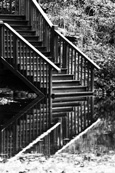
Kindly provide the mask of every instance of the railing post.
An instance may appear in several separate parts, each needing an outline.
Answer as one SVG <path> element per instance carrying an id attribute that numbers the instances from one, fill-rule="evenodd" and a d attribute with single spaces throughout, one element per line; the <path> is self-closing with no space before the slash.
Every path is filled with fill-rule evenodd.
<path id="1" fill-rule="evenodd" d="M 32 4 L 30 0 L 25 0 L 25 7 L 26 11 L 25 12 L 26 20 L 28 20 L 30 25 L 31 25 L 31 20 L 32 16 L 30 16 L 34 14 L 31 14 L 32 6 Z"/>
<path id="2" fill-rule="evenodd" d="M 13 62 L 16 70 L 18 67 L 18 65 L 17 67 L 18 63 L 18 45 L 17 41 L 18 41 L 16 36 L 14 34 L 13 39 Z"/>
<path id="3" fill-rule="evenodd" d="M 0 21 L 0 57 L 3 56 L 3 51 L 4 45 L 3 47 L 4 42 L 3 37 L 3 21 Z"/>
<path id="4" fill-rule="evenodd" d="M 58 47 L 55 34 L 55 29 L 58 29 L 58 26 L 57 25 L 53 25 L 51 31 L 51 37 L 50 48 L 52 60 L 53 62 L 57 62 L 57 55 L 58 57 L 57 53 L 58 55 L 58 49 L 57 51 Z"/>
<path id="5" fill-rule="evenodd" d="M 94 92 L 94 69 L 95 68 L 91 67 L 91 91 Z"/>
<path id="6" fill-rule="evenodd" d="M 51 37 L 50 46 L 51 56 L 53 63 L 55 61 L 54 58 L 54 45 L 55 47 L 54 43 L 55 35 L 54 30 L 55 26 L 52 26 L 51 31 Z"/>
<path id="7" fill-rule="evenodd" d="M 2 149 L 3 138 L 1 137 L 3 136 L 2 133 L 2 125 L 0 125 L 0 154 L 3 152 Z"/>
<path id="8" fill-rule="evenodd" d="M 67 45 L 65 41 L 63 43 L 63 55 L 62 55 L 63 57 L 62 64 L 63 62 L 62 67 L 65 68 L 67 67 Z"/>
<path id="9" fill-rule="evenodd" d="M 49 110 L 50 116 L 49 121 L 51 124 L 52 120 L 52 97 L 51 99 L 52 93 L 52 69 L 53 68 L 49 67 Z"/>

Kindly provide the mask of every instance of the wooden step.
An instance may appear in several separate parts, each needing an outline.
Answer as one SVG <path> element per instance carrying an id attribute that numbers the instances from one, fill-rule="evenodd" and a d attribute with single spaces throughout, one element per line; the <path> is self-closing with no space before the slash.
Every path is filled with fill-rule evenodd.
<path id="1" fill-rule="evenodd" d="M 61 68 L 61 74 L 67 74 L 67 68 Z M 54 68 L 53 70 L 53 74 L 58 74 L 56 70 Z"/>
<path id="2" fill-rule="evenodd" d="M 73 75 L 65 74 L 53 74 L 52 78 L 53 82 L 55 80 L 72 80 L 73 79 Z"/>
<path id="3" fill-rule="evenodd" d="M 42 43 L 44 42 L 40 41 L 30 41 L 30 43 L 34 46 L 42 46 Z"/>
<path id="4" fill-rule="evenodd" d="M 86 91 L 87 90 L 87 86 L 83 86 L 79 85 L 81 86 L 68 86 L 54 87 L 53 86 L 52 90 L 53 93 L 57 93 L 64 92 L 62 93 L 69 92 L 77 92 Z"/>
<path id="5" fill-rule="evenodd" d="M 33 41 L 31 42 L 38 41 L 39 41 L 39 37 L 38 36 L 34 36 L 30 35 L 31 36 L 25 35 L 22 36 L 30 42 Z"/>
<path id="6" fill-rule="evenodd" d="M 87 97 L 85 96 L 69 96 L 69 102 L 76 101 L 76 102 L 79 101 L 79 102 L 82 101 L 86 101 L 87 99 Z M 53 99 L 52 100 L 53 103 L 51 104 L 55 103 L 64 102 L 68 102 L 68 97 L 64 96 L 62 97 L 57 97 Z"/>
<path id="7" fill-rule="evenodd" d="M 7 20 L 9 19 L 3 19 L 3 22 L 6 23 L 7 23 L 12 26 L 14 25 L 18 26 L 22 25 L 20 26 L 24 26 L 28 25 L 28 21 L 26 20 L 19 20 L 13 19 Z"/>
<path id="8" fill-rule="evenodd" d="M 81 83 L 80 82 L 79 80 L 53 80 L 52 85 L 52 87 L 61 87 L 64 86 L 62 87 L 69 86 L 77 86 Z"/>
<path id="9" fill-rule="evenodd" d="M 18 25 L 12 24 L 10 25 L 16 30 L 24 30 L 28 31 L 29 30 L 30 31 L 32 27 L 33 26 L 25 25 L 20 25 L 22 24 Z"/>
<path id="10" fill-rule="evenodd" d="M 81 103 L 77 101 L 68 101 L 66 102 L 56 102 L 52 103 L 52 107 L 58 107 L 56 108 L 60 107 L 73 106 L 81 106 Z"/>
<path id="11" fill-rule="evenodd" d="M 61 112 L 57 113 L 59 112 L 54 112 L 52 115 L 52 117 L 53 119 L 62 117 L 66 117 L 67 115 L 67 113 L 65 112 Z"/>
<path id="12" fill-rule="evenodd" d="M 14 14 L 16 15 L 12 14 L 0 14 L 0 20 L 6 19 L 9 20 L 15 19 L 16 20 L 25 20 L 27 18 L 23 15 L 18 15 Z"/>
<path id="13" fill-rule="evenodd" d="M 24 30 L 18 30 L 17 28 L 17 32 L 21 35 L 23 36 L 27 35 L 25 36 L 31 36 L 29 35 L 34 36 L 35 36 L 36 32 L 31 30 L 26 31 Z"/>
<path id="14" fill-rule="evenodd" d="M 81 92 L 67 92 L 63 93 L 65 92 L 61 93 L 62 92 L 58 93 L 53 93 L 52 96 L 53 94 L 53 98 L 57 97 L 61 97 L 59 98 L 63 97 L 67 97 L 69 99 L 70 96 L 84 96 L 82 95 L 86 96 L 89 95 L 93 95 L 93 92 L 91 91 L 83 91 Z"/>

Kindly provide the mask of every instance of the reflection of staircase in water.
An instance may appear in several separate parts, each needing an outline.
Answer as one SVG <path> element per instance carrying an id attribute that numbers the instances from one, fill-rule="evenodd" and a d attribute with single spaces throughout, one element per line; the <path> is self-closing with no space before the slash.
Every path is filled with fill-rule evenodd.
<path id="1" fill-rule="evenodd" d="M 3 125 L 1 132 L 1 153 L 6 157 L 10 157 L 14 155 L 20 151 L 28 145 L 39 136 L 46 132 L 51 128 L 58 122 L 62 123 L 49 133 L 46 133 L 47 135 L 41 139 L 29 150 L 31 151 L 38 152 L 47 155 L 53 154 L 68 142 L 74 137 L 91 125 L 93 121 L 94 121 L 92 116 L 93 114 L 93 97 L 73 97 L 69 98 L 69 102 L 66 98 L 62 97 L 64 98 L 56 98 L 52 99 L 46 98 L 42 100 L 38 98 L 33 101 L 25 108 L 18 114 L 10 120 L 7 124 Z"/>

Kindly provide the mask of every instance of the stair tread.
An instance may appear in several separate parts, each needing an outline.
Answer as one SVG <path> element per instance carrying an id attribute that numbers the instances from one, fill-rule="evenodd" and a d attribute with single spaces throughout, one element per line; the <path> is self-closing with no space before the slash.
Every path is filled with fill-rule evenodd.
<path id="1" fill-rule="evenodd" d="M 54 72 L 53 76 L 74 76 L 71 74 L 63 74 L 59 73 L 61 74 L 55 74 Z"/>
<path id="2" fill-rule="evenodd" d="M 59 87 L 53 86 L 53 89 L 58 89 L 56 90 L 65 89 L 73 89 L 82 88 L 86 88 L 88 86 L 77 85 L 79 86 L 59 86 L 61 87 L 57 86 Z"/>
<path id="3" fill-rule="evenodd" d="M 69 101 L 85 101 L 87 97 L 83 96 L 70 96 L 69 99 Z M 56 99 L 55 97 L 52 101 L 53 103 L 58 102 L 56 103 L 63 102 L 68 102 L 68 97 L 60 97 L 62 98 L 58 97 Z"/>
<path id="4" fill-rule="evenodd" d="M 60 97 L 64 96 L 68 96 L 72 95 L 70 96 L 74 95 L 72 96 L 83 95 L 92 95 L 94 93 L 91 91 L 84 91 L 80 92 L 67 92 L 63 93 L 65 92 L 60 93 L 62 92 L 58 93 L 53 93 L 53 97 L 57 97 L 55 96 L 59 97 L 60 95 Z"/>
<path id="5" fill-rule="evenodd" d="M 73 105 L 80 106 L 81 104 L 81 103 L 77 101 L 68 101 L 66 102 L 56 102 L 52 103 L 52 106 L 55 107 L 59 107 L 60 106 L 62 107 L 65 106 L 63 107 L 68 106 L 75 106 Z"/>
<path id="6" fill-rule="evenodd" d="M 3 16 L 14 17 L 25 17 L 25 15 L 15 14 L 0 14 L 0 18 L 1 16 L 5 17 Z"/>
<path id="7" fill-rule="evenodd" d="M 69 82 L 79 82 L 79 80 L 54 80 L 53 83 L 59 83 L 62 82 L 60 83 Z"/>

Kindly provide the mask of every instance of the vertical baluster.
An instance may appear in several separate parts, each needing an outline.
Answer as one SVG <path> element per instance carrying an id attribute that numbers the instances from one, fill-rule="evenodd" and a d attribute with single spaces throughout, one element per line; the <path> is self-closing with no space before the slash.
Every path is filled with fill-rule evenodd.
<path id="1" fill-rule="evenodd" d="M 17 128 L 19 128 L 18 132 L 19 140 L 19 149 L 23 148 L 22 147 L 21 140 L 22 142 L 21 135 L 21 123 L 19 119 L 18 120 L 19 127 Z"/>
<path id="2" fill-rule="evenodd" d="M 18 60 L 20 67 L 20 69 L 22 69 L 21 58 L 21 42 L 19 40 L 18 45 Z"/>
<path id="3" fill-rule="evenodd" d="M 90 76 L 89 69 L 89 63 L 87 61 L 87 82 L 88 92 L 89 90 L 89 86 L 90 88 L 89 84 L 90 84 L 89 80 Z"/>
<path id="4" fill-rule="evenodd" d="M 91 111 L 91 124 L 94 120 L 93 121 L 94 109 L 94 97 L 90 97 L 89 100 L 90 98 Z"/>
<path id="5" fill-rule="evenodd" d="M 91 91 L 94 92 L 94 69 L 91 65 Z"/>
<path id="6" fill-rule="evenodd" d="M 13 62 L 16 70 L 17 68 L 17 64 L 18 52 L 18 48 L 17 39 L 16 35 L 13 35 Z M 12 63 L 12 60 L 10 56 L 11 61 Z"/>
<path id="7" fill-rule="evenodd" d="M 15 123 L 13 125 L 13 134 L 12 138 L 13 142 L 13 147 L 12 145 L 13 149 L 13 155 L 16 154 L 17 148 L 17 141 L 18 143 L 17 138 L 17 121 L 15 121 Z"/>
<path id="8" fill-rule="evenodd" d="M 45 40 L 49 39 L 47 37 L 47 29 L 46 31 L 47 26 L 45 22 L 45 20 L 43 20 L 43 46 L 46 46 L 47 48 L 47 41 Z"/>
<path id="9" fill-rule="evenodd" d="M 67 45 L 66 47 L 66 43 L 67 42 L 63 41 L 62 50 L 62 67 L 65 68 L 66 68 L 66 49 Z"/>
<path id="10" fill-rule="evenodd" d="M 13 59 L 13 48 L 12 39 L 12 35 L 10 33 L 9 38 L 9 43 L 10 41 L 9 46 L 9 54 L 11 59 Z"/>
<path id="11" fill-rule="evenodd" d="M 40 105 L 40 110 L 39 123 L 39 134 L 41 134 L 42 130 L 42 115 L 43 113 L 41 107 L 41 103 Z"/>
<path id="12" fill-rule="evenodd" d="M 42 114 L 43 112 L 42 117 L 42 121 L 41 119 L 42 125 L 42 130 L 45 131 L 44 125 L 45 119 L 45 110 L 46 108 L 44 102 L 42 105 Z"/>
<path id="13" fill-rule="evenodd" d="M 38 84 L 39 78 L 38 80 L 39 76 L 39 67 L 38 62 L 39 64 L 37 54 L 36 56 L 36 70 L 35 68 L 36 72 L 36 85 L 38 88 Z"/>
<path id="14" fill-rule="evenodd" d="M 29 47 L 28 49 L 26 45 L 25 48 L 25 65 L 26 75 L 28 71 L 27 69 L 29 62 L 29 55 L 28 57 L 29 53 L 29 50 L 30 52 Z"/>
<path id="15" fill-rule="evenodd" d="M 70 134 L 69 129 L 70 129 L 69 124 L 70 126 L 69 121 L 69 113 L 67 113 L 67 124 L 68 134 L 68 138 L 70 138 Z"/>
<path id="16" fill-rule="evenodd" d="M 32 65 L 33 70 L 32 68 L 32 75 L 34 80 L 33 81 L 34 83 L 35 79 L 35 72 L 36 66 L 35 53 L 33 51 L 31 55 L 32 55 L 31 59 Z"/>
<path id="17" fill-rule="evenodd" d="M 67 66 L 68 74 L 70 74 L 70 69 L 69 71 L 70 67 L 70 47 L 68 45 L 68 57 Z"/>
<path id="18" fill-rule="evenodd" d="M 77 111 L 78 107 L 79 106 L 75 107 L 75 112 L 74 110 L 75 114 L 75 123 L 76 129 L 75 127 L 76 131 L 75 131 L 77 136 L 78 132 L 78 112 Z"/>
<path id="19" fill-rule="evenodd" d="M 42 59 L 41 63 L 42 67 L 42 75 L 41 73 L 43 84 L 43 91 L 44 93 L 45 85 L 45 81 L 44 68 L 44 61 Z"/>
<path id="20" fill-rule="evenodd" d="M 28 135 L 27 144 L 31 139 L 31 110 L 28 115 L 28 119 L 27 123 L 28 127 Z"/>
<path id="21" fill-rule="evenodd" d="M 87 102 L 88 104 L 88 120 L 89 118 L 88 125 L 92 124 L 91 123 L 91 103 L 89 101 L 89 97 Z"/>
<path id="22" fill-rule="evenodd" d="M 3 21 L 0 21 L 0 57 L 3 56 L 4 56 L 4 50 L 3 52 L 4 48 L 4 30 Z"/>
<path id="23" fill-rule="evenodd" d="M 9 8 L 11 8 L 9 10 L 11 14 L 12 12 L 12 0 L 10 0 L 10 4 Z"/>
<path id="24" fill-rule="evenodd" d="M 80 115 L 81 117 L 80 112 L 80 108 L 82 106 L 79 106 L 78 108 L 77 106 L 77 110 L 78 116 L 77 114 L 78 120 L 78 134 L 79 134 L 81 126 L 80 128 Z"/>
<path id="25" fill-rule="evenodd" d="M 83 105 L 84 109 L 84 112 L 83 110 L 84 114 L 84 119 L 83 117 L 84 125 L 84 130 L 87 126 L 86 125 L 86 111 L 87 107 L 86 102 L 85 100 Z"/>
<path id="26" fill-rule="evenodd" d="M 3 9 L 4 5 L 4 4 L 3 0 L 2 1 L 2 5 L 1 9 L 2 7 L 2 12 L 5 12 L 3 11 L 4 7 Z"/>
<path id="27" fill-rule="evenodd" d="M 5 129 L 1 132 L 3 132 L 3 141 L 4 139 L 3 146 L 3 153 L 6 154 L 7 152 L 6 151 L 7 139 L 7 135 Z"/>
<path id="28" fill-rule="evenodd" d="M 27 116 L 27 112 L 24 117 L 25 117 L 25 130 L 24 128 L 25 132 L 25 145 L 27 145 L 27 141 L 28 133 L 27 134 L 28 130 L 27 123 L 28 119 Z"/>
<path id="29" fill-rule="evenodd" d="M 46 81 L 46 96 L 48 93 L 48 65 L 46 63 L 45 68 Z"/>
<path id="30" fill-rule="evenodd" d="M 80 80 L 80 54 L 78 52 L 78 80 Z"/>
<path id="31" fill-rule="evenodd" d="M 55 46 L 56 42 L 55 37 L 54 26 L 52 26 L 51 31 L 50 45 L 48 46 L 50 46 L 50 50 L 52 59 L 53 62 L 57 62 L 56 59 L 55 53 L 56 54 L 55 50 L 56 44 Z M 50 33 L 49 34 L 50 36 Z"/>
<path id="32" fill-rule="evenodd" d="M 84 86 L 86 86 L 86 59 L 84 59 Z"/>
<path id="33" fill-rule="evenodd" d="M 22 48 L 21 52 L 22 52 L 21 62 L 23 66 L 23 71 L 22 72 L 24 76 L 25 65 L 24 60 L 24 44 L 22 42 Z"/>
<path id="34" fill-rule="evenodd" d="M 32 113 L 32 118 L 31 116 L 32 122 L 32 141 L 35 137 L 35 124 L 37 113 L 37 111 L 34 112 L 36 113 Z"/>
<path id="35" fill-rule="evenodd" d="M 71 50 L 70 61 L 70 65 L 71 71 L 70 69 L 70 74 L 72 74 L 73 70 L 73 50 L 71 46 Z"/>
<path id="36" fill-rule="evenodd" d="M 75 50 L 74 57 L 74 80 L 77 80 L 77 69 L 76 71 L 77 67 L 77 56 L 76 58 L 77 52 Z"/>
<path id="37" fill-rule="evenodd" d="M 8 30 L 5 30 L 5 35 L 6 39 L 5 37 L 6 44 L 4 48 L 5 50 L 5 54 L 7 61 L 9 59 L 10 64 L 11 63 L 11 59 L 8 55 L 8 45 L 9 47 L 8 41 L 9 43 L 8 38 L 8 34 L 9 34 Z"/>
<path id="38" fill-rule="evenodd" d="M 82 82 L 83 78 L 82 80 L 83 74 L 83 65 L 82 67 L 83 59 L 81 55 L 80 58 L 80 79 L 82 85 L 83 81 Z"/>
<path id="39" fill-rule="evenodd" d="M 29 63 L 28 68 L 30 75 L 29 74 L 30 80 L 31 82 L 32 69 L 31 56 L 32 58 L 32 51 L 30 49 L 29 54 Z"/>
<path id="40" fill-rule="evenodd" d="M 42 70 L 41 57 L 39 60 L 39 64 L 40 74 L 39 79 L 40 77 L 40 86 L 42 89 L 43 85 L 42 76 L 43 70 Z"/>
<path id="41" fill-rule="evenodd" d="M 4 130 L 2 130 L 2 125 L 1 125 L 0 138 L 0 153 L 3 153 L 4 155 L 4 151 L 5 141 L 4 143 L 5 139 L 4 134 Z"/>
<path id="42" fill-rule="evenodd" d="M 36 120 L 36 129 L 37 133 L 36 133 L 38 137 L 39 133 L 39 112 L 37 110 L 38 105 L 39 104 L 35 105 L 34 109 L 35 109 L 37 113 Z"/>

